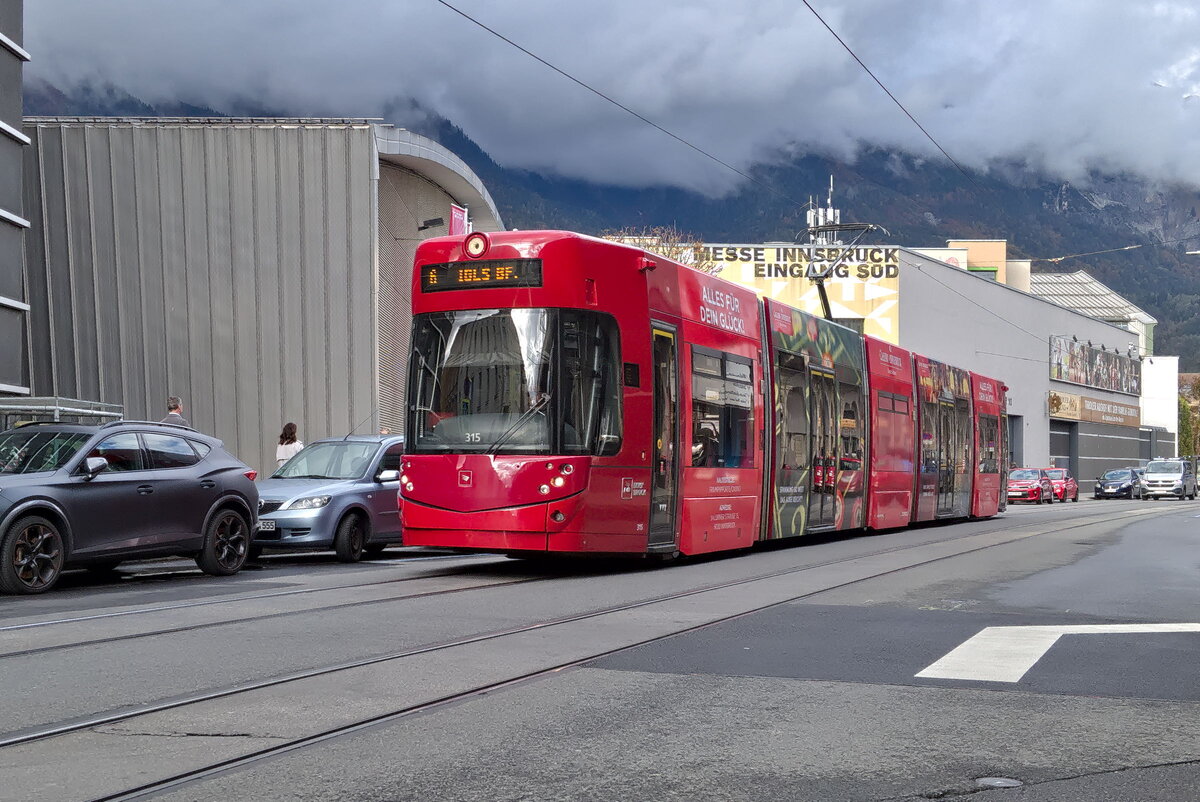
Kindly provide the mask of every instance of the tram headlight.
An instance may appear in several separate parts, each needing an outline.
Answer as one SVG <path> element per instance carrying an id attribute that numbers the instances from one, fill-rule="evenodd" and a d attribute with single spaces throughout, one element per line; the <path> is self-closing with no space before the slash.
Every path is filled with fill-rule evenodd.
<path id="1" fill-rule="evenodd" d="M 550 489 L 549 485 L 543 484 L 538 488 L 539 494 L 545 495 L 549 493 Z"/>
<path id="2" fill-rule="evenodd" d="M 316 509 L 324 507 L 330 502 L 332 496 L 326 495 L 313 496 L 296 499 L 288 503 L 285 508 L 291 510 L 305 510 Z"/>
<path id="3" fill-rule="evenodd" d="M 404 485 L 406 491 L 410 492 L 412 491 L 414 487 L 413 483 L 409 482 Z"/>
<path id="4" fill-rule="evenodd" d="M 551 483 L 554 487 L 559 488 L 563 487 L 565 483 L 565 479 L 561 476 L 559 476 L 552 479 Z"/>
<path id="5" fill-rule="evenodd" d="M 401 484 L 408 484 L 409 480 L 406 474 L 401 474 L 400 479 Z"/>
<path id="6" fill-rule="evenodd" d="M 467 255 L 472 258 L 478 258 L 484 255 L 488 249 L 489 243 L 488 238 L 481 232 L 476 232 L 467 237 L 463 245 L 464 250 Z"/>
<path id="7" fill-rule="evenodd" d="M 564 464 L 560 470 L 564 475 L 568 475 L 572 473 L 574 469 L 571 464 Z"/>

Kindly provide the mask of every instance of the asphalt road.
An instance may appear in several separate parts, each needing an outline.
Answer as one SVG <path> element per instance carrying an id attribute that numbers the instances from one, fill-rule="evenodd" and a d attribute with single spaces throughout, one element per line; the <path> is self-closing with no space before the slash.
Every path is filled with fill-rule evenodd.
<path id="1" fill-rule="evenodd" d="M 102 799 L 146 785 L 151 798 L 301 800 L 906 800 L 939 799 L 1071 801 L 1200 799 L 1200 503 L 1085 502 L 1014 509 L 998 519 L 807 543 L 651 568 L 612 560 L 542 564 L 491 557 L 444 557 L 394 549 L 386 560 L 346 567 L 323 555 L 267 559 L 263 568 L 221 581 L 196 576 L 182 563 L 143 563 L 114 581 L 74 578 L 65 590 L 36 599 L 0 599 L 0 744 L 0 800 Z M 989 790 L 978 780 L 1013 778 L 1021 787 Z"/>

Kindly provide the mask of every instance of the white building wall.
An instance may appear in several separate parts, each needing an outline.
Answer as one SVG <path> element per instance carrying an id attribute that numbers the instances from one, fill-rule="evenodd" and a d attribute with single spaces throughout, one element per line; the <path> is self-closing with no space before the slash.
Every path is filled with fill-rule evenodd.
<path id="1" fill-rule="evenodd" d="M 1142 365 L 1143 388 L 1142 405 L 1142 422 L 1144 426 L 1154 426 L 1161 427 L 1174 434 L 1178 434 L 1178 390 L 1179 356 L 1154 356 L 1145 360 Z"/>
<path id="2" fill-rule="evenodd" d="M 1129 341 L 1128 331 L 902 248 L 900 271 L 900 346 L 924 355 L 999 379 L 1008 386 L 1008 414 L 1021 417 L 1023 461 L 1024 465 L 1050 465 L 1050 424 L 1048 396 L 1052 386 L 1049 369 L 1049 344 L 1051 335 L 1072 335 L 1114 348 Z M 1053 381 L 1053 389 L 1128 404 L 1137 404 L 1138 398 Z M 1128 446 L 1131 459 L 1137 455 L 1136 431 L 1114 427 L 1113 435 L 1133 436 Z"/>

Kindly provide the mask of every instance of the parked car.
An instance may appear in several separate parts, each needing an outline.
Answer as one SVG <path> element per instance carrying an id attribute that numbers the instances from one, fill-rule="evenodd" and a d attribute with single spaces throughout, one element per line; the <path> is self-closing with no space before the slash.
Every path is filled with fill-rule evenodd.
<path id="1" fill-rule="evenodd" d="M 1142 469 L 1130 467 L 1111 470 L 1106 472 L 1096 480 L 1093 498 L 1098 499 L 1123 497 L 1132 499 L 1141 497 L 1140 478 Z"/>
<path id="2" fill-rule="evenodd" d="M 1152 498 L 1156 500 L 1166 497 L 1196 499 L 1196 480 L 1190 459 L 1154 459 L 1145 466 L 1145 473 L 1141 483 L 1142 496 L 1144 500 Z"/>
<path id="3" fill-rule="evenodd" d="M 30 594 L 51 590 L 65 568 L 80 567 L 109 572 L 124 560 L 176 555 L 194 557 L 201 570 L 212 575 L 232 575 L 243 567 L 251 544 L 258 494 L 253 480 L 257 474 L 224 450 L 221 441 L 183 426 L 133 421 L 119 421 L 100 426 L 36 423 L 0 433 L 0 592 Z"/>
<path id="4" fill-rule="evenodd" d="M 1053 497 L 1062 502 L 1070 501 L 1078 503 L 1078 482 L 1071 474 L 1069 470 L 1060 468 L 1047 468 L 1043 469 L 1051 482 L 1053 491 Z"/>
<path id="5" fill-rule="evenodd" d="M 253 549 L 255 555 L 263 549 L 300 549 L 333 548 L 341 561 L 358 561 L 364 554 L 377 555 L 388 545 L 402 542 L 402 537 L 398 507 L 399 482 L 404 442 L 403 436 L 378 435 L 319 440 L 307 445 L 260 485 L 259 522 Z"/>
<path id="6" fill-rule="evenodd" d="M 1033 503 L 1053 503 L 1054 497 L 1054 491 L 1052 483 L 1045 470 L 1029 468 L 1011 470 L 1008 478 L 1007 497 L 1009 502 L 1026 501 Z"/>

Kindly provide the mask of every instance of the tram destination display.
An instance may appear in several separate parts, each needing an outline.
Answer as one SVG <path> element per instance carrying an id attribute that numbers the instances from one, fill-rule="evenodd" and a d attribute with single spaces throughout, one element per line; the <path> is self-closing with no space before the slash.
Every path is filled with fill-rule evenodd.
<path id="1" fill-rule="evenodd" d="M 542 259 L 511 259 L 506 260 L 483 260 L 425 265 L 421 267 L 421 292 L 478 288 L 527 287 L 542 287 Z"/>

